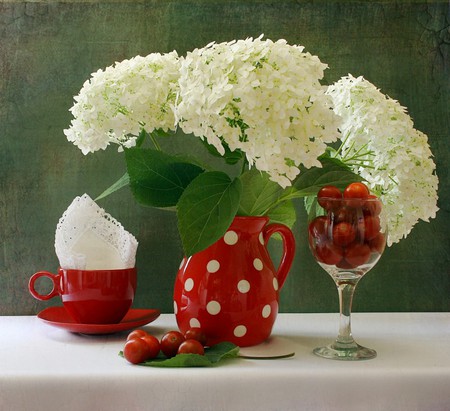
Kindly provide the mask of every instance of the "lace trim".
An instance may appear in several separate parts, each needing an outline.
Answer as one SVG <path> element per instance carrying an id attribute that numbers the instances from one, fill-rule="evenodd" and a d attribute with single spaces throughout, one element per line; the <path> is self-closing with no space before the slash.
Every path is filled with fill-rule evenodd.
<path id="1" fill-rule="evenodd" d="M 76 197 L 60 219 L 57 225 L 55 237 L 55 248 L 61 267 L 84 269 L 93 265 L 97 260 L 114 262 L 121 265 L 120 267 L 104 267 L 108 268 L 127 268 L 135 266 L 135 259 L 138 243 L 135 237 L 124 229 L 123 225 L 101 208 L 86 194 Z M 103 255 L 95 255 L 100 250 L 116 254 L 111 256 Z M 92 241 L 99 242 L 99 244 L 82 244 L 88 238 Z M 83 249 L 84 253 L 77 253 L 75 249 Z"/>

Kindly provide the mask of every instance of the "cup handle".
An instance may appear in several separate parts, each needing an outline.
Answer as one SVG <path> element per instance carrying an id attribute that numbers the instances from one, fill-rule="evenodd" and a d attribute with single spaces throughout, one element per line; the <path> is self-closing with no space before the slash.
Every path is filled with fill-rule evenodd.
<path id="1" fill-rule="evenodd" d="M 60 294 L 60 290 L 59 285 L 60 275 L 56 275 L 46 271 L 41 271 L 32 275 L 29 281 L 28 287 L 30 292 L 33 296 L 35 298 L 39 300 L 48 300 Z M 50 279 L 53 283 L 53 287 L 50 293 L 43 295 L 36 291 L 35 286 L 36 281 L 42 277 L 46 277 Z"/>
<path id="2" fill-rule="evenodd" d="M 264 241 L 266 246 L 267 246 L 269 239 L 273 234 L 277 233 L 281 235 L 283 243 L 283 254 L 279 266 L 275 275 L 277 279 L 279 288 L 280 290 L 283 286 L 285 281 L 294 260 L 296 244 L 295 243 L 295 238 L 290 228 L 282 224 L 277 223 L 273 223 L 266 226 L 263 230 Z"/>

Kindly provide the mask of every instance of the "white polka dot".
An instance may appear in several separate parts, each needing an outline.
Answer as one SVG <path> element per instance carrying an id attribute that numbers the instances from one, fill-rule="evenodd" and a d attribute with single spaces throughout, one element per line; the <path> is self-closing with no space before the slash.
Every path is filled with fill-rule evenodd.
<path id="1" fill-rule="evenodd" d="M 268 318 L 270 316 L 271 312 L 271 306 L 268 304 L 263 307 L 262 314 L 263 318 Z"/>
<path id="2" fill-rule="evenodd" d="M 265 245 L 264 240 L 263 234 L 262 231 L 259 235 L 259 240 L 262 245 Z"/>
<path id="3" fill-rule="evenodd" d="M 256 270 L 261 271 L 263 269 L 263 265 L 262 261 L 258 258 L 255 258 L 253 262 L 253 265 Z"/>
<path id="4" fill-rule="evenodd" d="M 247 293 L 250 289 L 250 283 L 246 280 L 242 280 L 238 282 L 237 286 L 238 290 L 242 293 Z"/>
<path id="5" fill-rule="evenodd" d="M 231 230 L 227 232 L 226 233 L 224 236 L 224 242 L 228 245 L 233 245 L 237 243 L 238 241 L 238 236 L 236 232 Z"/>
<path id="6" fill-rule="evenodd" d="M 192 290 L 194 286 L 194 282 L 192 278 L 188 278 L 185 282 L 184 287 L 185 291 L 189 291 L 188 292 Z"/>
<path id="7" fill-rule="evenodd" d="M 210 260 L 207 265 L 207 271 L 210 273 L 214 273 L 218 271 L 220 267 L 220 263 L 216 260 Z"/>
<path id="8" fill-rule="evenodd" d="M 221 304 L 216 301 L 211 301 L 207 304 L 206 308 L 208 313 L 212 315 L 216 315 L 220 312 L 221 308 Z"/>
<path id="9" fill-rule="evenodd" d="M 278 281 L 276 277 L 274 277 L 273 280 L 273 287 L 275 291 L 277 291 L 279 287 Z"/>
<path id="10" fill-rule="evenodd" d="M 190 327 L 193 328 L 200 328 L 201 326 L 200 322 L 199 321 L 197 318 L 192 318 L 189 323 Z"/>
<path id="11" fill-rule="evenodd" d="M 173 304 L 174 310 L 174 314 L 177 314 L 178 312 L 178 307 L 176 301 L 174 301 Z"/>
<path id="12" fill-rule="evenodd" d="M 236 337 L 242 337 L 246 334 L 247 330 L 247 329 L 244 325 L 240 325 L 236 327 L 235 328 L 233 332 Z"/>

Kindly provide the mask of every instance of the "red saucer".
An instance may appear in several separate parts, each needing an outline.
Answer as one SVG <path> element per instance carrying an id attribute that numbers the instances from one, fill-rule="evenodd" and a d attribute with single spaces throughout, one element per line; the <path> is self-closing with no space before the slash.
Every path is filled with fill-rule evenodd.
<path id="1" fill-rule="evenodd" d="M 128 330 L 145 325 L 155 320 L 160 315 L 160 311 L 155 309 L 130 309 L 129 311 L 121 322 L 116 324 L 81 324 L 74 321 L 63 306 L 59 306 L 55 307 L 50 307 L 45 309 L 38 314 L 37 317 L 46 323 L 53 326 L 65 329 L 67 331 L 86 334 L 109 334 Z"/>

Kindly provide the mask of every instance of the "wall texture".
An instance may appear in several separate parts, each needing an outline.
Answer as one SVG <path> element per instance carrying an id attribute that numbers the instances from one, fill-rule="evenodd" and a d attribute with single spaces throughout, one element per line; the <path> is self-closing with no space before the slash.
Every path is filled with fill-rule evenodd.
<path id="1" fill-rule="evenodd" d="M 449 174 L 450 18 L 449 1 L 279 1 L 249 0 L 230 1 L 182 0 L 176 1 L 151 0 L 147 1 L 76 1 L 0 2 L 0 315 L 32 314 L 57 301 L 45 303 L 34 300 L 26 290 L 30 274 L 42 269 L 56 270 L 58 265 L 53 246 L 55 228 L 59 218 L 75 196 L 86 192 L 95 197 L 125 172 L 123 157 L 113 148 L 86 156 L 65 140 L 62 130 L 70 124 L 72 99 L 92 72 L 125 58 L 176 49 L 180 55 L 196 47 L 201 47 L 213 40 L 219 42 L 263 34 L 272 39 L 284 38 L 292 44 L 301 44 L 329 65 L 325 81 L 332 82 L 347 74 L 362 75 L 408 108 L 417 128 L 428 134 L 440 179 L 438 217 L 430 223 L 419 223 L 408 238 L 388 249 L 376 268 L 361 281 L 354 305 L 355 311 L 448 311 L 450 307 Z M 141 241 L 138 253 L 139 283 L 135 307 L 158 308 L 171 313 L 173 281 L 182 255 L 174 215 L 169 212 L 147 209 L 135 204 L 127 188 L 99 203 Z M 295 229 L 298 245 L 296 260 L 281 295 L 281 311 L 296 312 L 337 311 L 337 297 L 333 282 L 312 259 L 305 240 L 305 217 L 299 204 L 299 219 Z M 187 147 L 200 151 L 193 138 L 177 138 L 171 145 L 179 151 Z M 280 251 L 273 245 L 274 258 Z"/>

